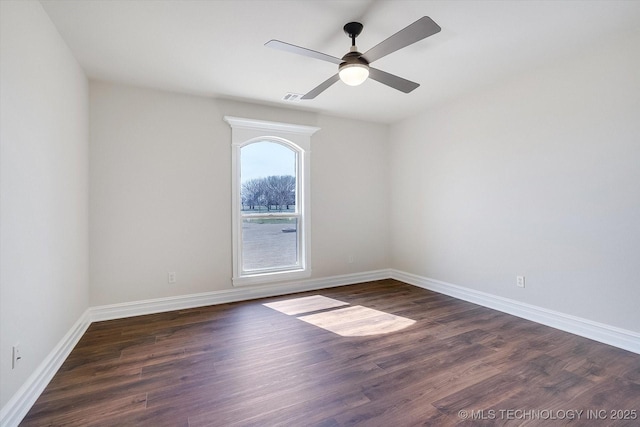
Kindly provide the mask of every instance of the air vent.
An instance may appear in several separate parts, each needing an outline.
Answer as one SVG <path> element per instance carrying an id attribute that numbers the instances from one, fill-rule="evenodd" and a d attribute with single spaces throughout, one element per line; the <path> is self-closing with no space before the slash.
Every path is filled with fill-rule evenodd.
<path id="1" fill-rule="evenodd" d="M 291 93 L 287 93 L 283 98 L 284 101 L 291 102 L 299 102 L 301 99 L 303 95 L 304 94 Z"/>

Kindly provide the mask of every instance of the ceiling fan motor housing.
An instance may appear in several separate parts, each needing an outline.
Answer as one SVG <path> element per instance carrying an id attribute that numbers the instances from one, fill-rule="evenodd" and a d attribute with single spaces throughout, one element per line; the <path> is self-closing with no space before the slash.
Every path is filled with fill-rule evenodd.
<path id="1" fill-rule="evenodd" d="M 340 64 L 339 68 L 352 64 L 356 64 L 368 66 L 370 64 L 362 57 L 362 53 L 355 50 L 353 50 L 343 56 L 342 59 L 344 62 Z"/>

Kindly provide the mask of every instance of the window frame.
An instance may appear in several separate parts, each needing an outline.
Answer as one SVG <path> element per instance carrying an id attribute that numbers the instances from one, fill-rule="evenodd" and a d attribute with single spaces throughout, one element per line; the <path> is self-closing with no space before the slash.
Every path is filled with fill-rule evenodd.
<path id="1" fill-rule="evenodd" d="M 232 156 L 232 251 L 233 264 L 232 282 L 235 287 L 295 280 L 311 276 L 310 247 L 311 238 L 310 229 L 310 170 L 311 136 L 321 128 L 309 126 L 225 116 L 224 120 L 231 126 Z M 243 214 L 241 203 L 241 150 L 244 146 L 263 141 L 277 143 L 293 150 L 296 154 L 296 213 Z M 294 268 L 278 268 L 253 271 L 244 271 L 242 267 L 242 220 L 247 217 L 295 217 L 299 220 L 297 225 L 298 251 L 298 265 Z"/>

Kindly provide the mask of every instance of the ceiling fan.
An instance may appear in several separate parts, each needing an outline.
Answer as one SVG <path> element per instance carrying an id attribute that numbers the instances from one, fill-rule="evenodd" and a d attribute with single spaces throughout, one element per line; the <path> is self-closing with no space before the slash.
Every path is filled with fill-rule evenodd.
<path id="1" fill-rule="evenodd" d="M 361 33 L 363 26 L 360 22 L 348 22 L 343 28 L 345 32 L 352 40 L 351 50 L 340 59 L 336 57 L 312 50 L 276 40 L 268 41 L 265 46 L 333 63 L 338 65 L 338 73 L 334 75 L 303 96 L 301 99 L 313 99 L 340 79 L 348 85 L 355 86 L 361 84 L 369 77 L 388 86 L 403 92 L 408 93 L 417 88 L 419 84 L 369 66 L 369 64 L 385 56 L 439 32 L 442 28 L 427 16 L 424 16 L 367 51 L 363 54 L 358 51 L 355 41 L 357 36 Z"/>

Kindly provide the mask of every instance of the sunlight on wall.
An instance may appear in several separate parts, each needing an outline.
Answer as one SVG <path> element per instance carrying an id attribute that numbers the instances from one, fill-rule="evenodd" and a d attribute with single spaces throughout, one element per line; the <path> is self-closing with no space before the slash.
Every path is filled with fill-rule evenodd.
<path id="1" fill-rule="evenodd" d="M 296 317 L 300 320 L 345 337 L 368 336 L 393 332 L 401 330 L 415 323 L 413 320 L 358 305 L 352 306 L 345 302 L 319 295 L 313 295 L 308 297 L 296 298 L 269 303 L 263 305 L 288 315 L 304 315 Z"/>

